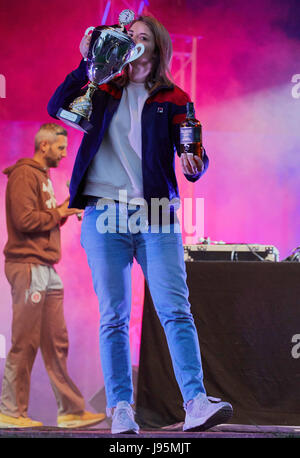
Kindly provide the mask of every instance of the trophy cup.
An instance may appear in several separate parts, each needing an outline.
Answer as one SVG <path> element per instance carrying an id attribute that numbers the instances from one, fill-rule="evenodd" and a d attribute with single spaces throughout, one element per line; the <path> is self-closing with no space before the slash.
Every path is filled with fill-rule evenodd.
<path id="1" fill-rule="evenodd" d="M 90 27 L 86 30 L 85 35 L 91 34 L 91 39 L 87 57 L 87 74 L 89 78 L 89 82 L 87 90 L 85 94 L 76 98 L 69 106 L 69 109 L 60 108 L 57 113 L 57 117 L 67 124 L 83 132 L 88 133 L 93 127 L 89 121 L 92 113 L 92 97 L 99 85 L 106 83 L 122 71 L 125 65 L 135 60 L 144 53 L 144 44 L 135 44 L 125 29 L 125 25 L 131 23 L 134 18 L 134 13 L 130 10 L 123 10 L 119 16 L 119 25 L 107 26 Z"/>

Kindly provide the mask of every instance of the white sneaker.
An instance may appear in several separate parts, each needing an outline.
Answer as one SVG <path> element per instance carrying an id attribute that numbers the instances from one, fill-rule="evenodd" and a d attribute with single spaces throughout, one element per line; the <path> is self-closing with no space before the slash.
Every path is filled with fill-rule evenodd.
<path id="1" fill-rule="evenodd" d="M 119 401 L 117 405 L 114 410 L 109 408 L 107 410 L 107 416 L 112 418 L 112 422 L 111 433 L 114 434 L 122 433 L 133 434 L 139 434 L 139 428 L 138 424 L 134 420 L 134 412 L 130 404 L 126 401 Z"/>
<path id="2" fill-rule="evenodd" d="M 185 422 L 183 426 L 183 431 L 204 431 L 218 424 L 226 423 L 231 418 L 233 411 L 231 404 L 227 402 L 221 402 L 219 398 L 207 397 L 204 393 L 199 393 L 193 400 L 189 401 L 185 407 L 186 413 Z"/>

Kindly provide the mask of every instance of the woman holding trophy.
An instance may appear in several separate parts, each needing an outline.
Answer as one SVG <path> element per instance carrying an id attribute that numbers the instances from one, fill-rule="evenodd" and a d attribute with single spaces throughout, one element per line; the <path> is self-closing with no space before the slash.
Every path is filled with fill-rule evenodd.
<path id="1" fill-rule="evenodd" d="M 131 301 L 131 269 L 134 257 L 141 266 L 159 318 L 165 332 L 176 378 L 182 394 L 186 415 L 183 430 L 188 431 L 201 431 L 228 420 L 232 414 L 231 404 L 207 396 L 203 381 L 203 375 L 198 337 L 190 309 L 182 242 L 176 211 L 179 196 L 174 167 L 174 146 L 180 155 L 180 123 L 186 118 L 186 105 L 190 100 L 188 95 L 172 83 L 168 70 L 173 50 L 170 35 L 162 24 L 151 16 L 143 16 L 130 23 L 128 31 L 121 31 L 139 49 L 138 58 L 127 60 L 121 74 L 96 84 L 92 102 L 92 110 L 88 120 L 90 124 L 84 136 L 75 161 L 70 188 L 70 207 L 85 208 L 80 241 L 86 252 L 100 308 L 100 352 L 107 402 L 107 414 L 112 417 L 112 433 L 138 433 L 139 427 L 134 418 L 132 375 L 129 342 L 129 325 Z M 81 98 L 94 74 L 103 70 L 103 62 L 120 59 L 121 44 L 95 57 L 95 50 L 100 46 L 93 36 L 94 32 L 91 36 L 84 36 L 79 47 L 83 58 L 78 68 L 69 74 L 53 95 L 48 106 L 49 114 L 56 117 L 63 112 L 71 120 L 69 109 L 76 97 Z M 188 180 L 194 182 L 202 176 L 209 163 L 204 149 L 202 157 L 181 154 L 180 158 L 182 170 Z M 100 30 L 102 50 L 108 35 Z M 156 212 L 155 204 L 162 201 L 169 203 Z M 110 44 L 115 40 L 116 33 L 111 31 Z M 112 75 L 114 70 L 106 67 L 106 73 Z M 109 221 L 108 227 L 103 221 Z"/>

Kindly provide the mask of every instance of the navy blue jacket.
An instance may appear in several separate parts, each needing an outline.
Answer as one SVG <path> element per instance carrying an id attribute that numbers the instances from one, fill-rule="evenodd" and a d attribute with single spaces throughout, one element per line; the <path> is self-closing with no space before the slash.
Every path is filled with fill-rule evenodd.
<path id="1" fill-rule="evenodd" d="M 151 203 L 151 198 L 167 198 L 171 200 L 179 196 L 178 187 L 175 172 L 175 148 L 180 155 L 180 123 L 186 118 L 186 103 L 191 100 L 188 95 L 176 86 L 169 87 L 161 86 L 152 93 L 146 101 L 142 113 L 142 166 L 144 197 L 150 209 Z M 86 198 L 82 193 L 88 168 L 97 152 L 114 114 L 119 106 L 122 94 L 122 88 L 117 83 L 117 79 L 100 86 L 93 96 L 93 110 L 90 120 L 93 127 L 89 133 L 84 135 L 76 157 L 70 185 L 70 207 L 83 209 L 86 205 Z M 68 109 L 69 105 L 76 97 L 85 92 L 84 86 L 88 83 L 86 68 L 86 63 L 83 59 L 78 68 L 69 74 L 64 81 L 57 89 L 48 104 L 48 113 L 55 118 L 60 107 Z M 189 181 L 194 182 L 206 171 L 208 164 L 208 159 L 205 152 L 203 160 L 205 170 L 195 175 L 185 175 Z"/>

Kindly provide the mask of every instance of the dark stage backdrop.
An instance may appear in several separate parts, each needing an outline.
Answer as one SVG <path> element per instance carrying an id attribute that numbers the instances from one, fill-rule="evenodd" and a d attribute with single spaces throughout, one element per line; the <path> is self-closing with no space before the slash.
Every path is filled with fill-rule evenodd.
<path id="1" fill-rule="evenodd" d="M 180 213 L 186 215 L 189 231 L 182 227 L 184 244 L 196 243 L 204 235 L 214 241 L 274 245 L 280 250 L 280 259 L 285 259 L 300 242 L 300 189 L 299 185 L 300 151 L 300 0 L 294 0 L 167 0 L 150 0 L 143 2 L 136 0 L 38 0 L 16 1 L 1 0 L 0 16 L 0 171 L 24 157 L 32 157 L 34 149 L 33 138 L 41 123 L 53 121 L 46 109 L 50 97 L 69 72 L 76 68 L 80 61 L 79 43 L 87 27 L 100 25 L 109 6 L 106 24 L 116 24 L 121 9 L 131 7 L 137 13 L 144 6 L 143 13 L 153 15 L 165 25 L 172 35 L 174 54 L 172 69 L 174 81 L 194 98 L 197 117 L 203 125 L 203 141 L 210 159 L 209 171 L 195 184 L 186 181 L 176 157 L 177 176 L 182 202 Z M 87 400 L 97 398 L 103 387 L 103 377 L 99 353 L 99 318 L 98 303 L 85 253 L 80 244 L 81 223 L 73 215 L 62 228 L 62 259 L 56 267 L 63 280 L 65 293 L 64 308 L 70 343 L 68 362 L 69 373 Z M 3 249 L 7 240 L 5 217 L 5 193 L 7 178 L 0 172 L 0 391 L 7 354 L 10 348 L 12 312 L 10 287 L 4 274 Z M 42 421 L 46 425 L 56 425 L 57 407 L 40 351 L 32 371 L 29 416 Z M 132 274 L 133 290 L 130 329 L 131 359 L 134 366 L 139 366 L 144 290 L 144 280 L 139 265 L 134 261 Z M 57 169 L 50 171 L 58 204 L 63 202 L 68 192 L 66 183 L 70 178 L 77 151 L 82 138 L 81 132 L 68 127 L 69 137 L 68 155 Z M 197 202 L 201 210 L 196 214 Z"/>
<path id="2" fill-rule="evenodd" d="M 300 265 L 296 263 L 242 262 L 191 262 L 186 264 L 191 304 L 201 349 L 205 384 L 208 395 L 219 397 L 232 403 L 235 412 L 230 423 L 268 425 L 300 425 L 300 309 L 299 305 L 300 289 Z M 165 337 L 155 312 L 149 291 L 146 287 L 142 328 L 142 335 L 138 385 L 137 412 L 140 423 L 152 427 L 167 426 L 184 420 L 183 400 L 174 377 Z"/>

